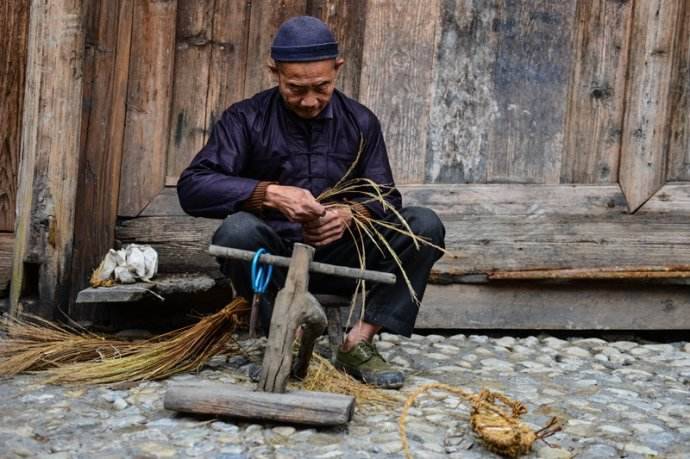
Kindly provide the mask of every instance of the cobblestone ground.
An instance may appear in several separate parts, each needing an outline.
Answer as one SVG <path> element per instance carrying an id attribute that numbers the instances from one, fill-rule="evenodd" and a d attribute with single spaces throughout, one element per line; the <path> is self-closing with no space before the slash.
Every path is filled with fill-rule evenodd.
<path id="1" fill-rule="evenodd" d="M 484 336 L 416 336 L 408 340 L 385 334 L 377 346 L 391 361 L 405 368 L 409 378 L 404 393 L 424 383 L 437 381 L 477 390 L 484 387 L 504 392 L 526 404 L 531 412 L 524 419 L 536 429 L 556 414 L 564 420 L 564 430 L 549 439 L 553 448 L 537 443 L 532 458 L 603 458 L 690 457 L 690 343 L 644 344 L 627 341 L 609 342 L 594 338 L 563 340 L 551 337 L 491 338 Z M 166 381 L 143 383 L 125 389 L 102 388 L 77 389 L 42 385 L 35 376 L 23 376 L 0 382 L 0 457 L 88 458 L 153 457 L 266 458 L 336 458 L 401 457 L 396 411 L 365 415 L 359 412 L 347 428 L 321 430 L 252 424 L 178 416 L 162 408 L 162 397 L 167 385 L 203 379 L 247 384 L 248 364 L 243 356 L 230 359 L 215 358 L 200 374 L 177 376 Z M 467 423 L 467 410 L 454 396 L 421 399 L 411 413 L 408 424 L 413 454 L 416 458 L 454 457 L 461 458 L 495 457 L 474 440 Z"/>

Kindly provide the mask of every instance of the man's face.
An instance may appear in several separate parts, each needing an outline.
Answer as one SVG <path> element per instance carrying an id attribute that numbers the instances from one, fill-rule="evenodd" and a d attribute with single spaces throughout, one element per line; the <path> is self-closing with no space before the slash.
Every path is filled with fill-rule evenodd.
<path id="1" fill-rule="evenodd" d="M 272 69 L 278 80 L 279 91 L 287 107 L 301 118 L 312 119 L 319 115 L 329 102 L 333 93 L 338 70 L 343 63 L 342 59 L 332 59 L 312 62 L 287 62 L 277 63 Z"/>

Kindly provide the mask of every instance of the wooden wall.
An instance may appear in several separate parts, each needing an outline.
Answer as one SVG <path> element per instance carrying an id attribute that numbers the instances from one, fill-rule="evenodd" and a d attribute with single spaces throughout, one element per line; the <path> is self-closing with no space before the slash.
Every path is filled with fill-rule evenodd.
<path id="1" fill-rule="evenodd" d="M 85 30 L 80 166 L 72 268 L 73 293 L 83 285 L 104 252 L 116 242 L 151 242 L 161 251 L 163 271 L 210 269 L 212 262 L 202 253 L 210 232 L 219 222 L 188 217 L 181 212 L 173 190 L 178 176 L 205 142 L 215 121 L 228 105 L 274 85 L 267 67 L 270 43 L 280 22 L 294 15 L 311 14 L 327 21 L 335 32 L 347 63 L 337 82 L 342 90 L 370 107 L 381 119 L 394 173 L 408 203 L 431 206 L 441 214 L 448 229 L 448 245 L 453 253 L 439 263 L 434 278 L 453 283 L 467 273 L 514 269 L 690 264 L 690 118 L 688 114 L 690 67 L 690 6 L 686 0 L 538 0 L 430 0 L 425 2 L 386 0 L 84 0 L 83 26 Z M 0 186 L 0 242 L 12 225 L 4 182 Z M 16 157 L 2 152 L 0 174 L 6 174 Z M 0 19 L 0 27 L 15 27 L 11 21 Z M 466 294 L 475 299 L 483 286 Z M 0 89 L 8 78 L 1 74 Z"/>

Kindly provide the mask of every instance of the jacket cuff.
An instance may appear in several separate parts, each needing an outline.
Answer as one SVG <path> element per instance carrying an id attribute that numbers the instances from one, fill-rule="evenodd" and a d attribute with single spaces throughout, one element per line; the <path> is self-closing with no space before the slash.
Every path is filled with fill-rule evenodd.
<path id="1" fill-rule="evenodd" d="M 265 181 L 259 181 L 252 193 L 247 200 L 243 203 L 242 208 L 244 210 L 256 214 L 261 214 L 263 210 L 263 202 L 264 204 L 267 188 L 268 186 L 277 182 Z"/>
<path id="2" fill-rule="evenodd" d="M 370 210 L 364 205 L 358 202 L 352 202 L 351 201 L 350 206 L 353 212 L 356 213 L 360 214 L 367 218 L 373 218 L 373 216 Z"/>

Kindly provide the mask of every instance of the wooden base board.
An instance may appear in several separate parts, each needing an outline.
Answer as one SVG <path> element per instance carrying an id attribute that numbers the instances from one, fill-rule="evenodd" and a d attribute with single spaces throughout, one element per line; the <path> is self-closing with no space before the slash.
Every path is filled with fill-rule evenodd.
<path id="1" fill-rule="evenodd" d="M 0 233 L 0 298 L 2 298 L 6 292 L 8 293 L 12 267 L 12 261 L 14 242 L 14 233 Z"/>
<path id="2" fill-rule="evenodd" d="M 475 329 L 558 330 L 690 330 L 690 287 L 682 285 L 644 285 L 628 283 L 594 282 L 571 283 L 566 285 L 528 285 L 523 282 L 483 285 L 460 284 L 448 285 L 429 285 L 416 324 L 417 329 Z"/>

